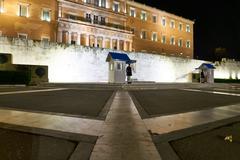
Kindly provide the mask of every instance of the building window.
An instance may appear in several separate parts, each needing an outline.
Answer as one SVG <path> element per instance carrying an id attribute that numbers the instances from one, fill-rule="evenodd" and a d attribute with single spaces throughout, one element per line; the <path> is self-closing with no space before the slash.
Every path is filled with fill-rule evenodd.
<path id="1" fill-rule="evenodd" d="M 170 43 L 171 45 L 175 45 L 175 38 L 172 36 L 170 39 Z"/>
<path id="2" fill-rule="evenodd" d="M 101 0 L 101 7 L 107 8 L 106 7 L 106 0 Z"/>
<path id="3" fill-rule="evenodd" d="M 28 17 L 28 5 L 24 5 L 20 4 L 19 7 L 19 16 L 26 17 Z"/>
<path id="4" fill-rule="evenodd" d="M 166 37 L 167 36 L 163 35 L 161 41 L 161 43 L 166 44 Z"/>
<path id="5" fill-rule="evenodd" d="M 112 62 L 110 65 L 110 69 L 112 72 L 114 68 L 114 64 Z"/>
<path id="6" fill-rule="evenodd" d="M 147 21 L 147 13 L 144 11 L 141 12 L 141 18 L 140 16 L 141 20 L 146 21 Z"/>
<path id="7" fill-rule="evenodd" d="M 123 67 L 122 68 L 122 63 L 117 62 L 117 70 L 120 71 L 121 71 Z"/>
<path id="8" fill-rule="evenodd" d="M 191 25 L 186 25 L 186 32 L 190 32 L 191 31 L 190 26 Z"/>
<path id="9" fill-rule="evenodd" d="M 98 24 L 98 16 L 94 15 L 94 23 L 97 24 Z"/>
<path id="10" fill-rule="evenodd" d="M 86 0 L 85 2 L 90 4 L 91 2 L 91 0 Z"/>
<path id="11" fill-rule="evenodd" d="M 157 23 L 157 16 L 155 15 L 153 15 L 152 18 L 153 23 Z"/>
<path id="12" fill-rule="evenodd" d="M 183 27 L 182 23 L 179 23 L 179 28 L 178 26 L 179 31 L 182 31 Z"/>
<path id="13" fill-rule="evenodd" d="M 74 15 L 68 15 L 68 18 L 72 20 L 76 20 L 78 18 Z"/>
<path id="14" fill-rule="evenodd" d="M 99 0 L 94 0 L 94 4 L 95 6 L 99 6 Z"/>
<path id="15" fill-rule="evenodd" d="M 170 28 L 175 28 L 175 22 L 176 21 L 172 20 L 170 22 Z"/>
<path id="16" fill-rule="evenodd" d="M 181 47 L 182 47 L 182 39 L 179 39 L 178 42 L 178 46 Z"/>
<path id="17" fill-rule="evenodd" d="M 87 13 L 86 14 L 86 21 L 91 23 L 92 19 L 91 21 L 91 14 Z"/>
<path id="18" fill-rule="evenodd" d="M 4 11 L 4 0 L 0 0 L 0 13 L 3 13 Z"/>
<path id="19" fill-rule="evenodd" d="M 50 38 L 45 36 L 42 36 L 41 39 L 43 42 L 49 42 L 50 40 Z"/>
<path id="20" fill-rule="evenodd" d="M 27 39 L 27 37 L 28 35 L 24 33 L 18 33 L 18 38 L 21 39 Z"/>
<path id="21" fill-rule="evenodd" d="M 146 31 L 142 31 L 140 37 L 142 39 L 146 39 L 147 38 L 147 34 Z"/>
<path id="22" fill-rule="evenodd" d="M 191 44 L 190 40 L 187 40 L 186 43 L 186 48 L 191 48 Z"/>
<path id="23" fill-rule="evenodd" d="M 51 20 L 51 13 L 50 9 L 43 9 L 42 12 L 42 19 L 43 21 L 47 21 L 50 22 Z"/>
<path id="24" fill-rule="evenodd" d="M 115 2 L 114 0 L 113 5 L 113 11 L 116 12 L 120 12 L 119 2 Z"/>
<path id="25" fill-rule="evenodd" d="M 157 41 L 157 34 L 158 33 L 154 32 L 152 34 L 152 41 L 156 41 L 155 42 Z"/>
<path id="26" fill-rule="evenodd" d="M 104 24 L 102 25 L 106 24 L 106 18 L 105 17 L 101 17 L 101 24 Z"/>
<path id="27" fill-rule="evenodd" d="M 44 47 L 47 47 L 49 45 L 50 39 L 49 37 L 43 36 L 41 37 L 41 41 Z"/>
<path id="28" fill-rule="evenodd" d="M 135 28 L 131 28 L 131 31 L 134 35 L 135 32 Z"/>
<path id="29" fill-rule="evenodd" d="M 131 17 L 136 17 L 136 13 L 135 8 L 130 7 L 132 8 L 130 8 L 130 13 L 129 13 Z"/>
<path id="30" fill-rule="evenodd" d="M 162 26 L 166 26 L 166 18 L 164 17 L 162 17 Z"/>

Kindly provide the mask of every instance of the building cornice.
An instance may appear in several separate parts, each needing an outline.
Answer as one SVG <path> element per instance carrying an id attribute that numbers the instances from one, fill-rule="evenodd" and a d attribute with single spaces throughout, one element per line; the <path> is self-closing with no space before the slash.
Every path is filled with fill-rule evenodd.
<path id="1" fill-rule="evenodd" d="M 140 8 L 147 11 L 157 13 L 168 15 L 173 18 L 180 19 L 185 22 L 188 23 L 194 24 L 195 23 L 194 21 L 180 16 L 164 11 L 157 8 L 153 7 L 137 2 L 133 0 L 127 0 L 127 4 L 131 5 L 132 6 L 136 6 L 134 7 Z"/>

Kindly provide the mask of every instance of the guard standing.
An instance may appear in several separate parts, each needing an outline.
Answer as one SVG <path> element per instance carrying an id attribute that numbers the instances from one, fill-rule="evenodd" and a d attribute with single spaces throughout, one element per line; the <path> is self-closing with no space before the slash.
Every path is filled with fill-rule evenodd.
<path id="1" fill-rule="evenodd" d="M 131 82 L 132 70 L 130 65 L 129 63 L 126 69 L 127 79 L 127 83 L 130 84 Z"/>

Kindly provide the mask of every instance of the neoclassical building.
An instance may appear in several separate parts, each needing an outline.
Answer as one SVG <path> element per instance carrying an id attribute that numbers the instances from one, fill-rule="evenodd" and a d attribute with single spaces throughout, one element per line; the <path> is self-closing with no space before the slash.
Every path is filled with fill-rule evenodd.
<path id="1" fill-rule="evenodd" d="M 6 36 L 37 40 L 79 45 L 128 51 L 145 52 L 150 53 L 192 58 L 193 56 L 193 28 L 194 22 L 185 18 L 130 0 L 43 0 L 39 1 L 29 0 L 0 0 L 0 36 Z"/>

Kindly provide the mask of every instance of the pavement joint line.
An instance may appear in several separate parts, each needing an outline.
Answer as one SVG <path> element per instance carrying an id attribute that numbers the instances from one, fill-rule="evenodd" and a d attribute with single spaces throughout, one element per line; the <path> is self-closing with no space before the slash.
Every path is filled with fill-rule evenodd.
<path id="1" fill-rule="evenodd" d="M 52 115 L 41 113 L 36 113 L 20 111 L 10 110 L 0 109 L 0 123 L 4 123 L 23 126 L 39 128 L 44 129 L 49 129 L 59 131 L 88 135 L 97 136 L 99 135 L 99 131 L 104 121 L 102 120 L 73 117 L 56 115 Z"/>
<path id="2" fill-rule="evenodd" d="M 160 135 L 163 134 L 170 133 L 174 131 L 178 131 L 183 129 L 190 128 L 204 124 L 205 124 L 217 121 L 239 116 L 240 115 L 239 111 L 235 111 L 232 109 L 238 110 L 240 107 L 240 103 L 237 104 L 224 106 L 212 108 L 213 109 L 208 109 L 196 111 L 192 111 L 188 112 L 162 116 L 150 118 L 143 119 L 143 120 L 147 127 L 152 133 L 156 133 Z M 205 115 L 205 119 L 197 119 L 190 121 L 187 120 L 192 118 L 197 115 L 197 117 L 201 117 Z M 181 126 L 174 126 L 176 122 L 181 122 Z M 170 123 L 167 125 L 162 125 L 163 123 L 162 122 L 166 123 L 167 120 Z M 229 113 L 225 112 L 226 114 L 221 113 L 221 111 L 230 111 Z M 211 115 L 206 115 L 206 113 L 211 113 Z"/>
<path id="3" fill-rule="evenodd" d="M 48 89 L 34 90 L 23 91 L 19 91 L 5 92 L 0 92 L 0 95 L 4 95 L 17 94 L 31 93 L 42 92 L 48 92 L 55 91 L 68 90 L 68 88 L 56 88 L 52 89 Z"/>
<path id="4" fill-rule="evenodd" d="M 102 128 L 100 132 L 100 137 L 97 141 L 92 153 L 90 160 L 96 160 L 125 159 L 134 159 L 143 160 L 147 159 L 154 160 L 161 160 L 161 157 L 158 152 L 147 129 L 136 108 L 132 100 L 127 91 L 118 91 L 115 96 L 112 103 L 110 111 L 107 116 Z"/>
<path id="5" fill-rule="evenodd" d="M 235 96 L 239 96 L 240 98 L 240 94 L 234 93 L 223 92 L 215 91 L 207 91 L 195 89 L 179 89 L 181 90 L 188 91 L 197 92 L 210 93 L 215 94 L 226 95 Z"/>

